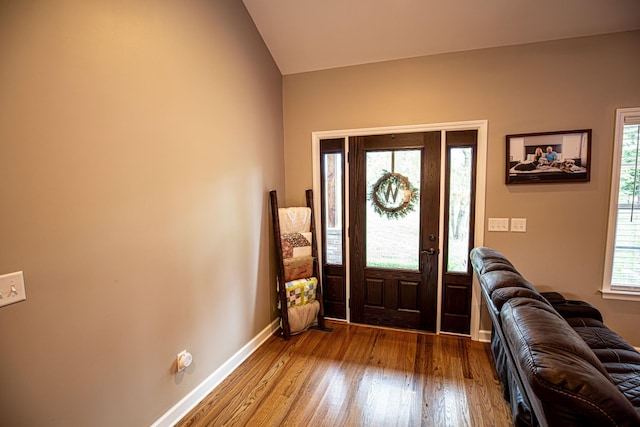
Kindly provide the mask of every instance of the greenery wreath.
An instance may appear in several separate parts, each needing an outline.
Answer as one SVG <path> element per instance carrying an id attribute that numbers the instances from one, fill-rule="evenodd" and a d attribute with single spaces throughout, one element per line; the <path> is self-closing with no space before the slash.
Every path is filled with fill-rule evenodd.
<path id="1" fill-rule="evenodd" d="M 384 170 L 382 175 L 372 187 L 369 197 L 375 212 L 381 216 L 385 216 L 390 219 L 397 219 L 405 216 L 415 209 L 415 204 L 418 199 L 419 190 L 412 185 L 407 177 L 401 174 Z M 394 204 L 389 205 L 389 201 L 390 195 L 393 199 Z"/>

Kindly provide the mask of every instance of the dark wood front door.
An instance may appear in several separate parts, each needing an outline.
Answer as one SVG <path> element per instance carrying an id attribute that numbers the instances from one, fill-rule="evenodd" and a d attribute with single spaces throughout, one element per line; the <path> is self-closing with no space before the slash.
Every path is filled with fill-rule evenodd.
<path id="1" fill-rule="evenodd" d="M 350 246 L 351 322 L 430 331 L 436 330 L 439 232 L 440 164 L 441 132 L 434 132 L 356 137 L 349 138 L 350 166 Z"/>

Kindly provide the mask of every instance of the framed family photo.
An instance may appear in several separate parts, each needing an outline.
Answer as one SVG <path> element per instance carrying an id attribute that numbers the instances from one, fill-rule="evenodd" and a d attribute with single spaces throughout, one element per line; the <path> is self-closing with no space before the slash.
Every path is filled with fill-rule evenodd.
<path id="1" fill-rule="evenodd" d="M 556 183 L 561 182 L 586 182 L 590 181 L 591 159 L 591 129 L 506 135 L 506 184 Z"/>

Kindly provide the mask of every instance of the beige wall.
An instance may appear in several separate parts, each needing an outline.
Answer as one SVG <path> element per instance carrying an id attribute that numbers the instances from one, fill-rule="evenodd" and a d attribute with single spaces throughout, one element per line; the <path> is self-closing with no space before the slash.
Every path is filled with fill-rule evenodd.
<path id="1" fill-rule="evenodd" d="M 24 270 L 28 300 L 0 309 L 0 426 L 141 426 L 151 424 L 275 319 L 275 286 L 269 278 L 275 276 L 270 248 L 268 190 L 276 187 L 284 193 L 282 103 L 282 77 L 240 1 L 194 0 L 176 2 L 131 0 L 77 1 L 0 1 L 0 274 Z M 192 352 L 195 362 L 184 374 L 173 374 L 176 353 L 186 348 Z"/>
<path id="2" fill-rule="evenodd" d="M 311 133 L 315 131 L 487 119 L 489 124 L 487 175 L 486 217 L 527 217 L 527 233 L 486 233 L 485 244 L 505 253 L 527 279 L 542 290 L 557 290 L 569 297 L 588 301 L 602 310 L 606 323 L 634 344 L 640 347 L 640 303 L 604 300 L 597 294 L 602 278 L 610 177 L 615 108 L 640 106 L 639 55 L 640 31 L 610 35 L 433 56 L 284 76 L 285 161 L 287 201 L 302 204 L 304 189 L 311 186 Z M 505 134 L 578 129 L 593 128 L 592 175 L 590 183 L 505 186 L 504 181 Z"/>

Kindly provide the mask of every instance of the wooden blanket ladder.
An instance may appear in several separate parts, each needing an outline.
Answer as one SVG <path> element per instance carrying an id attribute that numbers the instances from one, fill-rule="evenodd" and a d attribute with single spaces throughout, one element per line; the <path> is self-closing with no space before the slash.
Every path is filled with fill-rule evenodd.
<path id="1" fill-rule="evenodd" d="M 283 338 L 288 340 L 290 336 L 303 331 L 311 327 L 316 327 L 321 330 L 330 331 L 325 325 L 321 278 L 319 272 L 315 218 L 313 203 L 313 192 L 309 188 L 306 192 L 307 211 L 303 208 L 278 208 L 277 190 L 270 191 L 270 198 L 274 238 L 277 262 L 278 300 Z M 288 228 L 291 224 L 281 224 L 281 215 L 285 215 L 295 209 L 302 209 L 303 214 L 308 216 L 305 230 L 291 232 Z M 301 250 L 305 256 L 297 256 L 294 250 Z M 310 249 L 306 243 L 310 243 Z"/>

